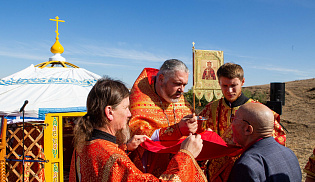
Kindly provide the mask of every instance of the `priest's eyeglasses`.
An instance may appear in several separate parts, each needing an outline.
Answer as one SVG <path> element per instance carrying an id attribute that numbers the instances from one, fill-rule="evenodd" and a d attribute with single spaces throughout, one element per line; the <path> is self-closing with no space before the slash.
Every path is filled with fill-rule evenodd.
<path id="1" fill-rule="evenodd" d="M 233 123 L 234 121 L 235 120 L 239 119 L 235 117 L 231 117 Z M 242 119 L 242 121 L 246 122 L 248 125 L 252 125 L 246 120 Z"/>

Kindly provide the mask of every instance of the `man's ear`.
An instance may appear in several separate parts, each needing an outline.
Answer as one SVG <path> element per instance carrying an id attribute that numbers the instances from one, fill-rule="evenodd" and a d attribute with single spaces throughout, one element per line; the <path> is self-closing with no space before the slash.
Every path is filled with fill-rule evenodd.
<path id="1" fill-rule="evenodd" d="M 245 80 L 244 76 L 241 82 L 242 83 L 241 86 L 243 86 L 245 81 Z"/>
<path id="2" fill-rule="evenodd" d="M 245 135 L 251 135 L 252 134 L 254 130 L 253 131 L 253 126 L 251 125 L 247 125 L 245 128 Z"/>
<path id="3" fill-rule="evenodd" d="M 110 106 L 106 106 L 105 109 L 105 114 L 106 116 L 109 120 L 110 121 L 114 120 L 113 119 L 112 111 L 112 107 Z"/>
<path id="4" fill-rule="evenodd" d="M 160 74 L 158 77 L 159 82 L 162 83 L 163 83 L 164 79 L 165 79 L 163 74 Z"/>

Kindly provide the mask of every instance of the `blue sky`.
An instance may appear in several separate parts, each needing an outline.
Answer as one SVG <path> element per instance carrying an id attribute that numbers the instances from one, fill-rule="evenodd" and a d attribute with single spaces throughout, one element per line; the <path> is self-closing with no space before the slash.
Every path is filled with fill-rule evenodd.
<path id="1" fill-rule="evenodd" d="M 19 0 L 0 0 L 0 18 L 1 22 L 0 35 L 0 59 L 1 67 L 0 78 L 6 77 L 31 65 L 47 61 L 53 55 L 50 51 L 50 47 L 54 44 L 56 23 L 49 20 L 58 17 L 66 23 L 59 23 L 59 40 L 65 50 L 62 55 L 69 62 L 100 75 L 106 75 L 124 81 L 130 88 L 144 67 L 159 68 L 166 59 L 175 58 L 183 60 L 192 72 L 192 42 L 196 42 L 195 49 L 224 51 L 224 61 L 240 64 L 245 70 L 245 86 L 268 84 L 272 82 L 284 82 L 311 78 L 315 78 L 315 1 L 311 0 L 193 0 L 132 0 L 120 1 L 94 0 L 90 1 L 74 0 L 61 1 Z M 192 73 L 189 78 L 188 89 L 192 87 Z"/>

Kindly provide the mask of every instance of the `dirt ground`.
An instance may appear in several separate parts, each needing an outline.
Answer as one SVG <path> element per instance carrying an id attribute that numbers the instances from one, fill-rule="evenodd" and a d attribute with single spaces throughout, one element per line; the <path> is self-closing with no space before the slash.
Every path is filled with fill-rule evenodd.
<path id="1" fill-rule="evenodd" d="M 286 144 L 296 155 L 299 161 L 302 172 L 303 177 L 302 181 L 305 181 L 305 173 L 303 173 L 303 169 L 305 166 L 315 146 L 315 78 L 311 79 L 293 81 L 285 83 L 285 104 L 282 108 L 281 123 L 287 131 L 287 140 Z M 266 93 L 269 101 L 270 85 L 268 84 L 266 85 L 261 85 L 257 86 L 247 87 L 245 88 L 253 92 L 258 91 Z"/>

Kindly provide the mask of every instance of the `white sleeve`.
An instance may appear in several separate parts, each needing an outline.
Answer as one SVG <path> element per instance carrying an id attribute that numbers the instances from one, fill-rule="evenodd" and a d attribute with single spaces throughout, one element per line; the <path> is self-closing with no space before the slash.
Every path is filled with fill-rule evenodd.
<path id="1" fill-rule="evenodd" d="M 152 140 L 155 141 L 159 141 L 159 133 L 160 129 L 156 129 L 158 130 L 155 130 L 151 137 Z"/>

